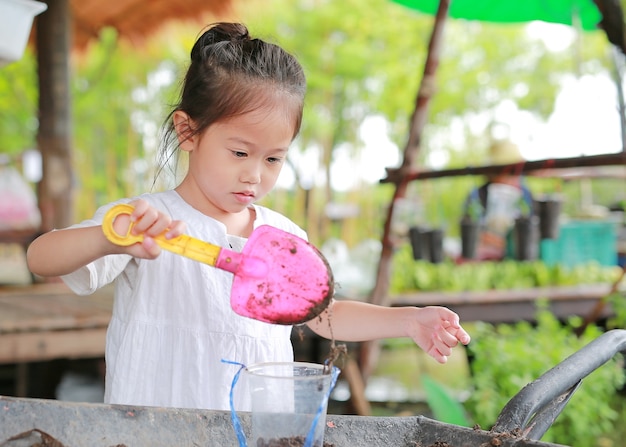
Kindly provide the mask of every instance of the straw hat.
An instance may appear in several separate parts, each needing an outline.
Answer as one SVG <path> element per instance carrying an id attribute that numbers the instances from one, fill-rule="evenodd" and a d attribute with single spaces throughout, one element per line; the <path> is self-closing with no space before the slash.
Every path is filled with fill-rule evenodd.
<path id="1" fill-rule="evenodd" d="M 503 139 L 499 140 L 494 140 L 489 148 L 488 157 L 490 164 L 495 165 L 500 165 L 518 163 L 524 161 L 524 159 L 521 154 L 517 145 L 512 142 L 508 139 Z"/>

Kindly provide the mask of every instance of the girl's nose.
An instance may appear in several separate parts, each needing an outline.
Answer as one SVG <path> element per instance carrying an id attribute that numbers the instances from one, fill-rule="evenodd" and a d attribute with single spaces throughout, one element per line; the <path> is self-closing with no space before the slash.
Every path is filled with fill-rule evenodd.
<path id="1" fill-rule="evenodd" d="M 241 181 L 245 183 L 254 184 L 260 183 L 261 179 L 261 174 L 262 170 L 258 163 L 250 163 L 245 166 L 245 168 L 242 172 L 241 177 Z"/>

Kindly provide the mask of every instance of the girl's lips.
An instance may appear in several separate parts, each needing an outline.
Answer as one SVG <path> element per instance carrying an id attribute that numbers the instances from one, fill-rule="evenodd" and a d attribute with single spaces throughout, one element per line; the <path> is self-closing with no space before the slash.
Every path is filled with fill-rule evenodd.
<path id="1" fill-rule="evenodd" d="M 236 192 L 238 193 L 234 193 L 235 199 L 241 203 L 248 204 L 254 201 L 255 197 L 253 193 L 241 192 Z"/>

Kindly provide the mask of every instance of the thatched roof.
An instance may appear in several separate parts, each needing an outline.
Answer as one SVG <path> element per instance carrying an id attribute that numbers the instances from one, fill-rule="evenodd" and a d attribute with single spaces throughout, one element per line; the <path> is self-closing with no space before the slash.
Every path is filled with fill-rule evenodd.
<path id="1" fill-rule="evenodd" d="M 122 37 L 135 41 L 141 41 L 170 20 L 195 20 L 199 21 L 208 14 L 212 14 L 216 17 L 227 16 L 231 11 L 233 1 L 227 0 L 115 0 L 111 1 L 93 0 L 70 0 L 70 7 L 74 28 L 73 43 L 75 47 L 82 48 L 92 39 L 98 36 L 101 29 L 107 27 L 114 27 Z"/>

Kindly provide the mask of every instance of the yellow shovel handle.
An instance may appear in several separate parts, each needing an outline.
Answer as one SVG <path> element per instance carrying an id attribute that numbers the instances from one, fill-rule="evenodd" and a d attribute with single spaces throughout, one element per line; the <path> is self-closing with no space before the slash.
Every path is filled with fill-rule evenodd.
<path id="1" fill-rule="evenodd" d="M 185 235 L 181 235 L 172 239 L 166 239 L 165 232 L 153 238 L 161 248 L 188 258 L 214 266 L 215 266 L 222 247 Z M 143 235 L 133 235 L 131 232 L 134 222 L 130 224 L 126 234 L 121 235 L 116 232 L 113 227 L 113 223 L 118 216 L 125 214 L 130 215 L 134 209 L 133 205 L 125 204 L 118 204 L 109 209 L 105 215 L 102 225 L 102 230 L 107 239 L 117 245 L 122 246 L 128 246 L 143 241 Z"/>

